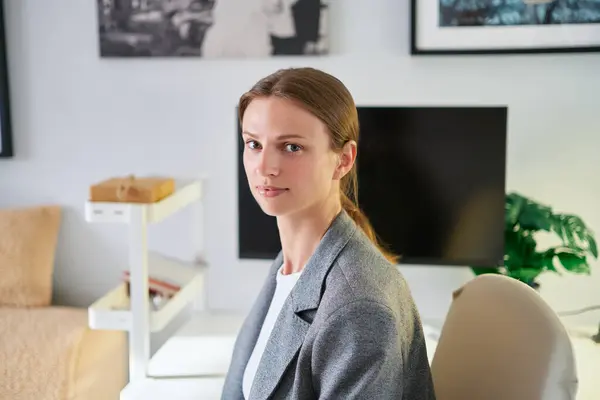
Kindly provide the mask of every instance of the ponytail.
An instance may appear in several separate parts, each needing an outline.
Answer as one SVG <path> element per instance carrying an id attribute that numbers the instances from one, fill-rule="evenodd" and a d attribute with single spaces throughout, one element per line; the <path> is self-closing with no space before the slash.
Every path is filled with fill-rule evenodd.
<path id="1" fill-rule="evenodd" d="M 383 246 L 380 242 L 372 226 L 367 217 L 360 209 L 357 203 L 357 177 L 355 167 L 342 179 L 341 186 L 341 203 L 342 207 L 370 240 L 385 257 L 389 261 L 394 264 L 398 263 L 400 257 L 394 254 Z"/>

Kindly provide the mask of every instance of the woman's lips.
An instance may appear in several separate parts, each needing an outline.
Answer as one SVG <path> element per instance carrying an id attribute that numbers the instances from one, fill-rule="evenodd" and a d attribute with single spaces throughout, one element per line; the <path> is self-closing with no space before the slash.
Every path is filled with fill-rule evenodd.
<path id="1" fill-rule="evenodd" d="M 257 191 L 258 189 L 259 194 L 265 197 L 270 198 L 276 197 L 282 194 L 288 190 L 289 189 L 272 186 L 259 185 L 261 186 L 257 186 Z"/>

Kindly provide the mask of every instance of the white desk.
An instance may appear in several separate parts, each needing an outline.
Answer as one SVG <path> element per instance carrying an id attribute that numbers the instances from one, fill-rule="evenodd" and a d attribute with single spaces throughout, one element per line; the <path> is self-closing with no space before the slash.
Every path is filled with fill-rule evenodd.
<path id="1" fill-rule="evenodd" d="M 224 381 L 224 377 L 211 377 L 207 378 L 185 378 L 147 379 L 136 382 L 127 386 L 121 393 L 120 400 L 163 400 L 167 399 L 180 400 L 220 400 Z"/>
<path id="2" fill-rule="evenodd" d="M 573 327 L 569 329 L 576 357 L 577 369 L 579 384 L 578 392 L 576 400 L 600 400 L 600 345 L 592 341 L 590 337 L 597 333 L 598 327 L 595 327 Z"/>
<path id="3" fill-rule="evenodd" d="M 212 329 L 207 329 L 206 318 L 193 320 L 171 339 L 155 357 L 151 370 L 154 375 L 166 376 L 164 378 L 151 378 L 128 385 L 121 395 L 121 400 L 163 400 L 168 397 L 177 400 L 220 400 L 226 369 L 229 363 L 232 348 L 241 318 L 234 315 L 225 317 L 217 317 L 213 321 Z M 577 361 L 579 384 L 577 400 L 600 400 L 600 345 L 593 342 L 590 338 L 596 331 L 597 327 L 570 328 Z M 434 355 L 441 325 L 440 321 L 424 321 L 424 330 L 430 363 Z M 200 378 L 199 375 L 210 373 L 214 371 L 212 376 Z"/>
<path id="4" fill-rule="evenodd" d="M 244 315 L 237 314 L 200 312 L 196 314 L 174 335 L 160 348 L 152 358 L 148 370 L 149 378 L 131 383 L 121 392 L 120 400 L 162 400 L 166 399 L 183 400 L 216 400 L 220 398 L 224 382 L 224 377 L 228 369 L 235 340 L 240 327 L 243 321 Z"/>

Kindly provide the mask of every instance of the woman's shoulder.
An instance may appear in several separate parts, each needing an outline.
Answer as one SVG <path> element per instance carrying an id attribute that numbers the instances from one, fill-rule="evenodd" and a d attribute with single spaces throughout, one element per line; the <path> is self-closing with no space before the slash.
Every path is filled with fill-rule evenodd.
<path id="1" fill-rule="evenodd" d="M 350 303 L 361 302 L 359 303 L 371 302 L 379 305 L 389 310 L 397 318 L 403 319 L 415 311 L 414 302 L 409 288 L 403 276 L 398 269 L 397 265 L 390 263 L 380 251 L 361 235 L 354 235 L 339 254 L 328 275 L 321 305 L 331 312 Z"/>

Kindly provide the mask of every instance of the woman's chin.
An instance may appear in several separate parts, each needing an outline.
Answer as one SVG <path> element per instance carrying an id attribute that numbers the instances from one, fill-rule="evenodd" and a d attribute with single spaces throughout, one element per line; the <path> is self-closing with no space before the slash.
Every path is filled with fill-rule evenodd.
<path id="1" fill-rule="evenodd" d="M 284 215 L 288 212 L 289 212 L 289 207 L 285 207 L 281 205 L 271 203 L 265 204 L 261 202 L 260 206 L 263 212 L 268 215 L 274 217 L 276 217 Z"/>
<path id="2" fill-rule="evenodd" d="M 290 204 L 289 198 L 285 199 L 287 193 L 283 193 L 282 195 L 271 197 L 266 197 L 263 195 L 254 192 L 255 199 L 262 210 L 266 214 L 270 216 L 277 217 L 288 213 L 293 210 L 292 204 Z"/>

